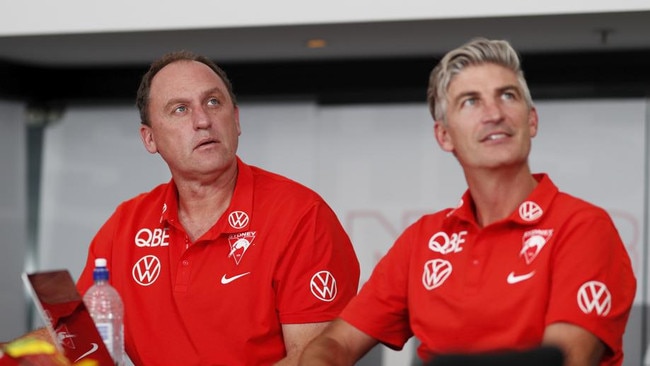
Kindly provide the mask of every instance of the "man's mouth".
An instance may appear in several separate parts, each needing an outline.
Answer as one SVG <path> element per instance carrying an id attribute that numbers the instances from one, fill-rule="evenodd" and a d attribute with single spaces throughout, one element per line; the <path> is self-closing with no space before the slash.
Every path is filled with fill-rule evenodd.
<path id="1" fill-rule="evenodd" d="M 198 148 L 218 143 L 219 142 L 215 139 L 207 139 L 200 142 L 200 143 L 196 145 L 196 148 Z"/>
<path id="2" fill-rule="evenodd" d="M 487 135 L 482 139 L 481 138 L 481 142 L 491 141 L 495 141 L 504 139 L 510 136 L 511 135 L 505 132 L 494 132 L 496 133 L 491 133 Z"/>

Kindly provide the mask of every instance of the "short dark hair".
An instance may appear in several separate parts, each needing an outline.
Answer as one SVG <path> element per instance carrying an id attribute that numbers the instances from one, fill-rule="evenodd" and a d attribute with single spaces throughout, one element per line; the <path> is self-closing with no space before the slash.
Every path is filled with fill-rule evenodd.
<path id="1" fill-rule="evenodd" d="M 224 71 L 211 60 L 204 56 L 196 54 L 190 51 L 183 50 L 168 53 L 152 63 L 148 71 L 143 75 L 137 92 L 136 101 L 136 105 L 139 111 L 141 124 L 150 126 L 149 114 L 148 109 L 151 83 L 156 74 L 164 67 L 174 62 L 181 61 L 195 61 L 203 63 L 212 69 L 223 81 L 227 89 L 233 104 L 237 106 L 236 98 L 233 91 L 232 85 Z"/>

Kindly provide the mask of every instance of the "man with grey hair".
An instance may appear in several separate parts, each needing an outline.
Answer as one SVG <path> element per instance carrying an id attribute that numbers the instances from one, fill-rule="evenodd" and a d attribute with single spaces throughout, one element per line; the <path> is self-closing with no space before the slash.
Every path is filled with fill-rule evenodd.
<path id="1" fill-rule="evenodd" d="M 448 53 L 432 71 L 427 96 L 434 122 L 434 135 L 442 150 L 454 154 L 463 169 L 468 188 L 457 206 L 424 216 L 405 230 L 375 268 L 369 280 L 333 323 L 304 350 L 301 360 L 304 365 L 351 365 L 379 342 L 399 350 L 412 335 L 419 339 L 418 355 L 424 361 L 433 363 L 447 354 L 490 355 L 523 352 L 546 346 L 561 350 L 565 365 L 620 365 L 622 361 L 622 338 L 636 290 L 636 282 L 629 257 L 609 215 L 601 208 L 559 191 L 547 174 L 532 174 L 528 162 L 532 139 L 538 130 L 538 118 L 515 51 L 507 41 L 476 39 Z M 514 364 L 504 358 L 504 363 L 493 362 L 488 364 Z"/>

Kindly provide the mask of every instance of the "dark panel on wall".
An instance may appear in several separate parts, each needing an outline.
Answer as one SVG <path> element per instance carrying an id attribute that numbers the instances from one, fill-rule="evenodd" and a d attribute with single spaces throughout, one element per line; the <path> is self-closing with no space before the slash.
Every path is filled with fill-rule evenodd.
<path id="1" fill-rule="evenodd" d="M 396 58 L 388 59 L 252 63 L 222 64 L 234 84 L 235 92 L 241 100 L 251 98 L 267 100 L 308 97 L 316 97 L 321 103 L 372 103 L 414 101 L 424 101 L 428 76 L 437 59 L 433 58 Z M 650 51 L 522 54 L 524 70 L 535 99 L 553 98 L 602 97 L 636 97 L 650 95 Z M 133 101 L 140 77 L 146 70 L 147 65 L 93 68 L 47 68 L 16 64 L 0 61 L 0 97 L 44 103 L 98 101 Z"/>

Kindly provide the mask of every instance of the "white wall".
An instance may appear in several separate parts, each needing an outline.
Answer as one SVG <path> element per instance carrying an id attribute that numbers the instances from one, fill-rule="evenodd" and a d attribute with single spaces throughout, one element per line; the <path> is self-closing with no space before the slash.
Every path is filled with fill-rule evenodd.
<path id="1" fill-rule="evenodd" d="M 95 233 L 120 202 L 138 193 L 149 190 L 161 182 L 169 180 L 170 174 L 160 158 L 149 154 L 141 144 L 139 134 L 139 117 L 133 107 L 93 107 L 70 108 L 60 122 L 48 126 L 44 140 L 41 191 L 40 228 L 40 252 L 37 261 L 41 269 L 68 268 L 75 279 L 79 276 L 86 257 L 86 248 Z"/>
<path id="2" fill-rule="evenodd" d="M 22 103 L 0 102 L 0 341 L 5 341 L 17 336 L 26 331 L 26 317 L 25 298 L 21 276 L 24 267 L 27 245 L 27 194 L 26 183 L 27 179 L 26 142 L 26 132 L 24 120 L 24 107 Z"/>
<path id="3" fill-rule="evenodd" d="M 308 102 L 297 103 L 241 104 L 242 135 L 239 155 L 247 162 L 288 176 L 313 188 L 327 200 L 340 217 L 356 248 L 362 267 L 362 281 L 366 280 L 375 263 L 401 231 L 423 213 L 455 205 L 466 186 L 458 165 L 452 156 L 441 151 L 433 140 L 431 119 L 424 103 L 401 104 L 321 106 Z M 169 173 L 159 158 L 148 154 L 139 142 L 136 110 L 130 106 L 94 107 L 70 107 L 61 122 L 48 128 L 45 139 L 39 264 L 44 268 L 69 268 L 76 279 L 84 262 L 88 243 L 119 202 L 169 179 Z M 594 202 L 610 212 L 632 257 L 639 284 L 636 304 L 642 303 L 645 225 L 644 208 L 648 199 L 644 198 L 646 115 L 646 100 L 598 100 L 546 101 L 538 103 L 541 130 L 533 142 L 531 162 L 534 171 L 547 171 L 562 190 Z M 386 352 L 384 365 L 407 364 L 412 350 L 400 353 Z M 634 321 L 626 338 L 640 340 L 640 322 Z M 636 357 L 641 351 L 633 350 L 628 356 L 628 365 L 638 364 Z"/>
<path id="4" fill-rule="evenodd" d="M 385 0 L 340 0 L 320 1 L 282 0 L 270 1 L 248 0 L 226 1 L 186 0 L 181 3 L 175 0 L 142 1 L 120 0 L 105 1 L 67 0 L 54 1 L 38 0 L 11 1 L 4 0 L 0 14 L 0 36 L 17 35 L 34 35 L 68 33 L 86 33 L 119 31 L 162 30 L 305 24 L 433 19 L 500 16 L 537 15 L 650 10 L 650 5 L 647 0 L 627 0 L 619 1 L 597 0 L 583 0 L 565 1 L 561 0 L 529 1 L 497 0 L 489 1 L 440 1 L 402 0 L 398 2 Z"/>

